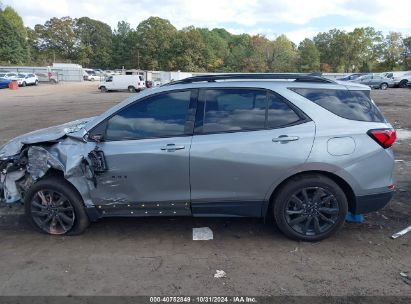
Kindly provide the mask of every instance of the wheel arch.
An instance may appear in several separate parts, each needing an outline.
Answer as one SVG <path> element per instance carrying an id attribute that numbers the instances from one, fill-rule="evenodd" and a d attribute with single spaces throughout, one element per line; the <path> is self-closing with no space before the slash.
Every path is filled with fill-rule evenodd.
<path id="1" fill-rule="evenodd" d="M 262 213 L 263 217 L 271 216 L 271 211 L 275 203 L 275 199 L 282 187 L 292 179 L 296 177 L 302 177 L 305 175 L 316 174 L 320 174 L 325 176 L 329 178 L 335 182 L 339 186 L 340 186 L 347 198 L 348 204 L 348 210 L 350 211 L 355 210 L 356 202 L 356 197 L 352 187 L 348 182 L 341 177 L 334 173 L 328 171 L 316 170 L 306 170 L 308 171 L 299 172 L 295 174 L 289 176 L 280 182 L 275 188 L 272 192 L 267 203 L 263 208 Z"/>

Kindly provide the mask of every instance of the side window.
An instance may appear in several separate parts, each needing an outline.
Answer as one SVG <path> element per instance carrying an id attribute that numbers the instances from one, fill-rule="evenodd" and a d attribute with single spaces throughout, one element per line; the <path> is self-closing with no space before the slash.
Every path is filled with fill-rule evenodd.
<path id="1" fill-rule="evenodd" d="M 205 91 L 205 110 L 203 124 L 203 133 L 226 132 L 248 130 L 256 130 L 265 128 L 265 116 L 267 104 L 267 96 L 266 92 L 262 90 L 242 89 L 210 89 Z"/>
<path id="2" fill-rule="evenodd" d="M 295 88 L 291 88 L 291 90 L 335 114 L 346 119 L 373 122 L 383 122 L 385 121 L 384 117 L 371 100 L 369 96 L 369 91 L 357 90 L 359 91 L 352 91 L 344 89 L 315 89 Z"/>
<path id="3" fill-rule="evenodd" d="M 287 103 L 283 97 L 277 94 L 270 93 L 268 97 L 268 115 L 267 128 L 276 128 L 296 123 L 301 119 Z"/>
<path id="4" fill-rule="evenodd" d="M 108 120 L 107 125 L 105 140 L 123 140 L 149 138 L 171 137 L 184 135 L 185 131 L 186 119 L 190 102 L 191 91 L 177 91 L 154 96 L 135 103 L 119 112 Z"/>

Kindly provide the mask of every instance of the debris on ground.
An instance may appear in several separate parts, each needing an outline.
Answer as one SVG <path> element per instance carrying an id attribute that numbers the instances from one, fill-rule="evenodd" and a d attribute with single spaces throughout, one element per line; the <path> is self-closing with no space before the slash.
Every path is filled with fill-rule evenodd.
<path id="1" fill-rule="evenodd" d="M 400 275 L 403 281 L 407 284 L 411 285 L 411 276 L 410 278 L 406 272 L 400 272 Z"/>
<path id="2" fill-rule="evenodd" d="M 193 228 L 193 240 L 213 240 L 213 234 L 212 230 L 208 227 L 202 227 L 200 228 Z"/>
<path id="3" fill-rule="evenodd" d="M 216 273 L 214 274 L 214 278 L 225 278 L 226 276 L 226 272 L 222 270 L 216 270 Z"/>
<path id="4" fill-rule="evenodd" d="M 391 236 L 392 239 L 395 239 L 406 234 L 407 233 L 411 231 L 411 226 L 408 226 L 408 227 L 396 233 Z"/>

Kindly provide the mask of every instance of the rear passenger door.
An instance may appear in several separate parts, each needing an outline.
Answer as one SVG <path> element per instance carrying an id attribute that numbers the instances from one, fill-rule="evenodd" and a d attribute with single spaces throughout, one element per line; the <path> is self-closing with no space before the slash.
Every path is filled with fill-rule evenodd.
<path id="1" fill-rule="evenodd" d="M 195 131 L 190 152 L 190 174 L 192 209 L 193 214 L 200 216 L 215 215 L 260 216 L 262 206 L 270 192 L 273 184 L 280 180 L 295 168 L 304 163 L 309 155 L 314 139 L 315 127 L 313 122 L 284 98 L 276 93 L 262 89 L 227 88 L 201 89 L 197 111 Z"/>

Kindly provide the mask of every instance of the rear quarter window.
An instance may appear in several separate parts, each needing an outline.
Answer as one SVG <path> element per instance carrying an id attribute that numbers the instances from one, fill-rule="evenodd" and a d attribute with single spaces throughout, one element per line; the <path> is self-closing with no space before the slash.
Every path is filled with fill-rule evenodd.
<path id="1" fill-rule="evenodd" d="M 370 98 L 369 91 L 361 90 L 328 89 L 297 88 L 291 88 L 289 89 L 324 108 L 329 111 L 341 117 L 352 120 L 372 122 L 385 122 L 385 118 Z"/>

